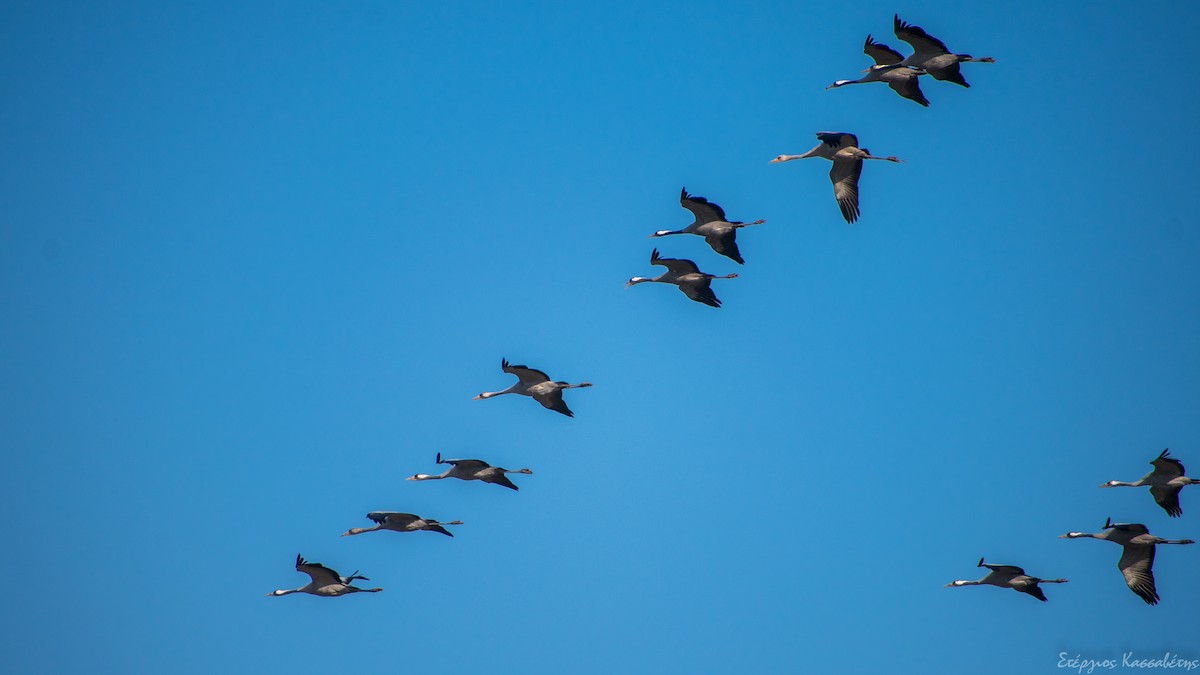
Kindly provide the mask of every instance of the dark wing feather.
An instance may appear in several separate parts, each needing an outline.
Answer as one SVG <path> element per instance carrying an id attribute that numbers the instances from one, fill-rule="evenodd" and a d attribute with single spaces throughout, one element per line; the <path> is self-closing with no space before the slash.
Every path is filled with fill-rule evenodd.
<path id="1" fill-rule="evenodd" d="M 503 486 L 515 490 L 519 490 L 519 487 L 513 483 L 501 470 L 481 478 L 486 482 Z"/>
<path id="2" fill-rule="evenodd" d="M 472 459 L 446 459 L 443 463 L 451 464 L 460 469 L 470 472 L 475 472 L 489 467 L 490 465 L 482 460 Z"/>
<path id="3" fill-rule="evenodd" d="M 1126 545 L 1118 566 L 1124 577 L 1128 587 L 1148 604 L 1153 605 L 1157 604 L 1159 600 L 1152 571 L 1152 567 L 1155 555 L 1155 547 L 1151 545 L 1146 546 Z"/>
<path id="4" fill-rule="evenodd" d="M 862 169 L 863 160 L 855 157 L 835 157 L 832 168 L 829 175 L 833 185 L 835 197 L 843 216 L 848 223 L 854 223 L 860 215 L 858 191 L 858 183 Z"/>
<path id="5" fill-rule="evenodd" d="M 1032 596 L 1043 602 L 1047 602 L 1047 598 L 1041 588 L 1035 583 L 1031 583 L 1018 586 L 1013 586 L 1015 590 Z"/>
<path id="6" fill-rule="evenodd" d="M 436 524 L 432 524 L 425 529 L 443 534 L 451 537 L 455 536 L 452 533 L 440 525 Z"/>
<path id="7" fill-rule="evenodd" d="M 721 308 L 721 302 L 715 295 L 710 286 L 709 280 L 707 278 L 702 282 L 679 284 L 679 289 L 692 300 L 717 308 Z"/>
<path id="8" fill-rule="evenodd" d="M 876 65 L 888 65 L 900 63 L 904 58 L 902 54 L 886 45 L 875 41 L 871 35 L 868 35 L 864 44 L 863 51 L 875 61 Z"/>
<path id="9" fill-rule="evenodd" d="M 405 527 L 415 521 L 421 519 L 417 516 L 409 513 L 387 512 L 372 512 L 367 514 L 367 518 L 379 524 L 390 524 Z"/>
<path id="10" fill-rule="evenodd" d="M 676 275 L 681 275 L 700 272 L 698 268 L 693 261 L 684 259 L 676 259 L 660 257 L 659 252 L 654 248 L 651 258 L 651 264 L 665 267 Z"/>
<path id="11" fill-rule="evenodd" d="M 680 202 L 682 206 L 692 212 L 696 219 L 696 223 L 700 225 L 711 222 L 727 221 L 726 214 L 720 206 L 702 197 L 689 195 L 684 188 L 681 192 Z"/>
<path id="12" fill-rule="evenodd" d="M 823 143 L 829 146 L 836 151 L 848 147 L 858 147 L 858 140 L 855 134 L 844 132 L 817 132 L 816 137 Z"/>
<path id="13" fill-rule="evenodd" d="M 741 255 L 736 242 L 736 229 L 731 229 L 722 234 L 705 236 L 705 240 L 715 252 L 731 259 L 740 264 L 744 264 L 744 260 Z"/>
<path id="14" fill-rule="evenodd" d="M 1173 478 L 1185 475 L 1185 468 L 1179 460 L 1167 456 L 1164 450 L 1164 454 L 1150 463 L 1155 467 L 1155 473 L 1168 478 Z"/>
<path id="15" fill-rule="evenodd" d="M 342 582 L 341 576 L 335 571 L 321 564 L 317 563 L 308 562 L 303 559 L 301 555 L 297 555 L 296 567 L 297 570 L 306 574 L 310 577 L 313 583 L 320 585 L 341 584 Z"/>
<path id="16" fill-rule="evenodd" d="M 1020 567 L 1011 565 L 989 564 L 985 563 L 983 566 L 998 574 L 1007 575 L 1014 577 L 1024 575 L 1025 571 Z"/>
<path id="17" fill-rule="evenodd" d="M 533 398 L 546 408 L 556 411 L 569 417 L 574 417 L 573 413 L 565 403 L 561 389 L 557 389 L 552 392 L 545 394 L 535 395 Z"/>
<path id="18" fill-rule="evenodd" d="M 930 76 L 940 81 L 946 81 L 954 83 L 970 89 L 970 86 L 962 75 L 959 63 L 955 62 L 948 66 L 941 68 L 932 68 L 926 69 Z"/>
<path id="19" fill-rule="evenodd" d="M 929 102 L 921 90 L 919 84 L 919 77 L 914 70 L 905 69 L 895 69 L 884 74 L 881 78 L 895 91 L 904 98 L 911 100 L 925 107 L 929 107 Z"/>
<path id="20" fill-rule="evenodd" d="M 1155 500 L 1167 513 L 1171 517 L 1178 517 L 1182 515 L 1182 511 L 1179 498 L 1182 487 L 1163 487 L 1157 486 L 1150 488 L 1150 492 Z"/>
<path id="21" fill-rule="evenodd" d="M 1137 536 L 1149 534 L 1149 530 L 1144 524 L 1134 523 L 1112 523 L 1110 527 L 1126 532 L 1131 533 Z"/>
<path id="22" fill-rule="evenodd" d="M 529 386 L 550 380 L 549 376 L 542 371 L 530 368 L 524 365 L 513 365 L 504 360 L 502 362 L 502 370 L 506 373 L 516 375 L 522 384 Z"/>
<path id="23" fill-rule="evenodd" d="M 894 15 L 894 32 L 898 38 L 910 44 L 917 53 L 925 53 L 931 55 L 950 53 L 945 44 L 940 40 L 930 35 L 923 29 L 899 19 L 898 15 Z"/>

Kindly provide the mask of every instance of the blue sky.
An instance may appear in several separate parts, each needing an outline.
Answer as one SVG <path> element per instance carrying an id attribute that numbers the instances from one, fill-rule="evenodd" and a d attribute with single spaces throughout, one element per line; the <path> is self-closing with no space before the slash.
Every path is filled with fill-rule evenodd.
<path id="1" fill-rule="evenodd" d="M 1068 530 L 1098 531 L 1105 518 L 1145 523 L 1161 537 L 1200 539 L 1200 490 L 1183 492 L 1184 517 L 1169 520 L 1143 490 L 1097 490 L 1106 479 L 1136 480 L 1165 446 L 1200 474 L 1200 233 L 1189 197 L 1197 180 L 1196 91 L 1185 79 L 1200 18 L 1194 5 L 883 3 L 468 3 L 378 1 L 346 3 L 4 3 L 0 8 L 0 396 L 5 601 L 0 616 L 0 670 L 38 673 L 751 672 L 1058 672 L 1059 651 L 1099 658 L 1170 651 L 1195 659 L 1200 547 L 1166 547 L 1154 566 L 1163 603 L 1149 608 L 1123 586 L 1112 543 L 1055 539 Z M 894 47 L 893 12 L 966 52 L 998 61 L 963 66 L 972 89 L 923 80 L 927 110 L 877 84 L 823 91 L 870 63 L 859 50 L 867 32 Z M 819 129 L 854 131 L 871 151 L 907 160 L 865 167 L 859 223 L 841 221 L 822 160 L 768 165 L 774 155 L 806 151 Z M 745 267 L 713 254 L 699 237 L 645 238 L 691 221 L 676 199 L 681 186 L 720 203 L 734 219 L 768 221 L 739 234 Z M 471 395 L 508 386 L 500 357 L 595 387 L 566 393 L 574 420 L 514 397 L 472 402 Z M 649 275 L 652 246 L 738 280 L 713 282 L 724 308 L 713 311 L 662 285 L 622 286 L 631 275 Z M 307 580 L 291 568 L 296 552 L 346 573 L 359 569 L 386 592 L 342 599 L 262 596 Z M 435 452 L 532 470 L 519 493 L 476 483 L 402 481 L 414 472 L 433 472 Z M 951 579 L 975 578 L 979 556 L 1072 582 L 1047 588 L 1048 604 L 994 588 L 943 589 Z M 464 520 L 454 539 L 423 533 L 337 537 L 376 509 Z"/>

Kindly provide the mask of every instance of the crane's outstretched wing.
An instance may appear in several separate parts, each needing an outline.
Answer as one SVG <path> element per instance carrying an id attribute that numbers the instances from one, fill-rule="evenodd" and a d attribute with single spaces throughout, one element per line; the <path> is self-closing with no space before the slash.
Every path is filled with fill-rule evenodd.
<path id="1" fill-rule="evenodd" d="M 692 212 L 696 219 L 696 224 L 701 225 L 711 222 L 728 221 L 725 213 L 721 207 L 703 197 L 689 195 L 684 188 L 681 192 L 680 202 L 682 206 Z"/>
<path id="2" fill-rule="evenodd" d="M 513 483 L 501 470 L 483 477 L 483 481 L 499 485 L 515 490 L 519 490 L 519 487 Z"/>
<path id="3" fill-rule="evenodd" d="M 1124 577 L 1128 587 L 1148 604 L 1153 605 L 1157 604 L 1159 600 L 1152 571 L 1152 567 L 1155 555 L 1155 545 L 1125 545 L 1121 559 L 1117 564 Z"/>
<path id="4" fill-rule="evenodd" d="M 721 308 L 721 302 L 715 295 L 711 289 L 709 280 L 705 278 L 704 282 L 686 283 L 679 285 L 679 289 L 688 297 L 695 301 L 717 308 Z"/>
<path id="5" fill-rule="evenodd" d="M 900 63 L 904 58 L 902 54 L 886 45 L 875 41 L 871 35 L 868 35 L 864 44 L 863 51 L 875 61 L 876 65 L 890 65 Z"/>
<path id="6" fill-rule="evenodd" d="M 970 89 L 970 86 L 961 73 L 960 63 L 955 62 L 940 68 L 927 68 L 926 71 L 932 77 L 940 81 L 946 81 L 954 83 Z"/>
<path id="7" fill-rule="evenodd" d="M 1011 565 L 991 564 L 983 563 L 983 566 L 987 568 L 996 574 L 1005 576 L 1014 577 L 1025 575 L 1025 571 L 1020 567 Z"/>
<path id="8" fill-rule="evenodd" d="M 929 102 L 921 90 L 919 84 L 919 77 L 916 72 L 905 68 L 899 68 L 884 74 L 881 78 L 895 91 L 904 98 L 911 100 L 925 107 L 930 106 Z"/>
<path id="9" fill-rule="evenodd" d="M 311 579 L 313 583 L 319 586 L 324 586 L 343 583 L 341 576 L 335 571 L 318 563 L 311 563 L 304 560 L 299 553 L 296 560 L 296 569 L 308 575 Z"/>
<path id="10" fill-rule="evenodd" d="M 569 417 L 574 417 L 573 413 L 565 403 L 561 389 L 555 389 L 554 391 L 544 394 L 534 395 L 533 398 L 546 408 L 563 414 Z"/>
<path id="11" fill-rule="evenodd" d="M 698 273 L 699 269 L 693 261 L 685 259 L 680 259 L 664 258 L 660 256 L 658 250 L 654 248 L 650 261 L 651 265 L 657 265 L 665 267 L 670 271 L 677 276 L 694 273 Z"/>
<path id="12" fill-rule="evenodd" d="M 420 519 L 416 514 L 392 512 L 372 512 L 367 514 L 367 518 L 379 524 L 389 524 L 401 527 L 405 527 Z"/>
<path id="13" fill-rule="evenodd" d="M 1164 450 L 1159 457 L 1150 462 L 1155 468 L 1154 474 L 1170 479 L 1185 475 L 1185 469 L 1181 462 L 1177 459 L 1170 457 L 1169 450 Z"/>
<path id="14" fill-rule="evenodd" d="M 441 464 L 451 464 L 462 470 L 470 472 L 475 472 L 490 467 L 489 463 L 476 459 L 443 459 L 439 452 L 436 459 L 436 463 Z"/>
<path id="15" fill-rule="evenodd" d="M 731 259 L 740 264 L 744 264 L 744 260 L 741 255 L 736 242 L 736 229 L 730 229 L 723 234 L 706 236 L 705 240 L 715 252 Z"/>
<path id="16" fill-rule="evenodd" d="M 856 157 L 834 157 L 833 166 L 829 175 L 833 184 L 834 194 L 844 219 L 849 223 L 854 223 L 860 215 L 858 189 L 858 183 L 862 170 L 863 160 Z"/>
<path id="17" fill-rule="evenodd" d="M 830 148 L 835 152 L 846 147 L 858 147 L 858 140 L 856 135 L 848 132 L 817 132 L 816 136 L 822 143 Z M 831 153 L 830 158 L 833 158 Z"/>
<path id="18" fill-rule="evenodd" d="M 1168 487 L 1156 486 L 1150 488 L 1150 493 L 1155 500 L 1167 513 L 1171 517 L 1178 517 L 1182 515 L 1182 511 L 1179 498 L 1182 487 Z"/>
<path id="19" fill-rule="evenodd" d="M 524 365 L 512 365 L 506 359 L 502 359 L 502 368 L 503 372 L 516 375 L 521 383 L 527 387 L 536 384 L 550 380 L 549 376 L 542 371 L 530 368 Z"/>
<path id="20" fill-rule="evenodd" d="M 1133 534 L 1134 536 L 1149 535 L 1149 530 L 1144 524 L 1136 523 L 1112 523 L 1109 521 L 1105 529 L 1111 528 L 1121 530 Z"/>
<path id="21" fill-rule="evenodd" d="M 1027 583 L 1015 583 L 1011 586 L 1019 592 L 1027 594 L 1032 596 L 1043 602 L 1047 602 L 1047 598 L 1042 590 L 1037 584 L 1036 582 L 1031 582 Z"/>
<path id="22" fill-rule="evenodd" d="M 913 47 L 915 55 L 921 60 L 944 54 L 950 53 L 945 44 L 940 40 L 930 35 L 923 29 L 899 19 L 898 15 L 894 15 L 894 31 L 896 36 Z"/>

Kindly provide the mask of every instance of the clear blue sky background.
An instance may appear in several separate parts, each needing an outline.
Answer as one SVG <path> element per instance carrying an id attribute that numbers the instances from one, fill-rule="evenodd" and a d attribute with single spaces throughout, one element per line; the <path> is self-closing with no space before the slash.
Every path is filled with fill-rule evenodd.
<path id="1" fill-rule="evenodd" d="M 1099 658 L 1169 650 L 1199 659 L 1200 546 L 1160 550 L 1156 568 L 1163 604 L 1149 608 L 1123 586 L 1112 543 L 1055 539 L 1068 530 L 1097 531 L 1106 517 L 1145 523 L 1159 536 L 1200 538 L 1200 488 L 1183 493 L 1184 518 L 1168 519 L 1143 490 L 1097 490 L 1105 479 L 1136 480 L 1165 446 L 1200 474 L 1200 239 L 1193 198 L 1197 183 L 1196 86 L 1188 79 L 1200 18 L 1196 4 L 1062 3 L 685 3 L 446 2 L 6 3 L 0 6 L 0 426 L 5 592 L 0 618 L 0 671 L 27 673 L 767 672 L 1055 673 L 1060 650 Z M 952 49 L 998 60 L 963 66 L 973 89 L 925 80 L 926 110 L 878 85 L 822 90 L 870 63 L 859 49 L 867 32 L 894 46 L 893 11 L 944 39 Z M 865 167 L 859 224 L 841 221 L 822 160 L 768 165 L 777 153 L 807 151 L 818 129 L 855 131 L 871 151 L 908 160 Z M 719 202 L 734 219 L 769 221 L 739 235 L 745 267 L 713 254 L 698 237 L 645 238 L 691 221 L 676 199 L 681 186 Z M 647 274 L 653 245 L 735 279 L 714 284 L 726 307 L 714 311 L 659 285 L 622 288 L 629 276 Z M 595 388 L 567 393 L 575 420 L 514 397 L 472 403 L 474 393 L 508 386 L 501 356 Z M 297 552 L 346 573 L 359 569 L 387 591 L 339 599 L 262 596 L 307 581 L 291 568 Z M 535 470 L 517 493 L 477 483 L 402 481 L 414 472 L 433 472 L 435 452 Z M 943 589 L 953 578 L 977 578 L 980 555 L 1072 583 L 1047 588 L 1048 604 L 995 588 Z M 466 520 L 454 539 L 423 533 L 337 537 L 374 509 Z"/>

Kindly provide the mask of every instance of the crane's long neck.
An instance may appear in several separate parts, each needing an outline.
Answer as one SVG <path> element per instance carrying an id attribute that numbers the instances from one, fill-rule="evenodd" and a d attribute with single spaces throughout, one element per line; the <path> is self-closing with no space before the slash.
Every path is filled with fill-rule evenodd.
<path id="1" fill-rule="evenodd" d="M 281 596 L 296 593 L 303 592 L 305 588 L 299 588 L 297 589 L 282 589 L 273 591 L 270 595 L 275 596 Z"/>
<path id="2" fill-rule="evenodd" d="M 633 277 L 628 281 L 626 285 L 629 286 L 635 285 L 641 283 L 656 282 L 661 280 L 661 274 L 660 277 L 653 278 L 643 277 Z"/>
<path id="3" fill-rule="evenodd" d="M 650 235 L 652 237 L 659 237 L 672 235 L 687 234 L 688 232 L 686 228 L 679 230 L 659 230 Z"/>
<path id="4" fill-rule="evenodd" d="M 826 89 L 837 88 L 848 85 L 862 83 L 866 83 L 878 78 L 868 79 L 869 75 L 856 80 L 839 80 L 828 86 Z"/>
<path id="5" fill-rule="evenodd" d="M 423 474 L 417 474 L 409 478 L 408 480 L 435 480 L 447 478 L 453 470 L 453 468 L 437 475 Z"/>
<path id="6" fill-rule="evenodd" d="M 980 580 L 956 580 L 947 585 L 949 587 L 954 587 L 972 585 L 983 585 L 983 582 Z"/>
<path id="7" fill-rule="evenodd" d="M 1195 542 L 1189 539 L 1177 540 L 1170 540 L 1162 539 L 1155 542 L 1157 544 L 1170 544 L 1183 545 L 1194 544 Z"/>
<path id="8" fill-rule="evenodd" d="M 353 528 L 342 534 L 341 536 L 347 536 L 356 535 L 360 534 L 379 530 L 383 527 L 382 524 L 377 524 L 376 526 L 368 528 Z"/>
<path id="9" fill-rule="evenodd" d="M 477 399 L 485 399 L 501 395 L 518 393 L 522 390 L 520 381 L 503 390 L 494 392 L 484 392 L 475 397 Z"/>
<path id="10" fill-rule="evenodd" d="M 1141 480 L 1134 482 L 1111 481 L 1105 485 L 1107 487 L 1139 487 L 1142 485 L 1142 481 Z"/>

